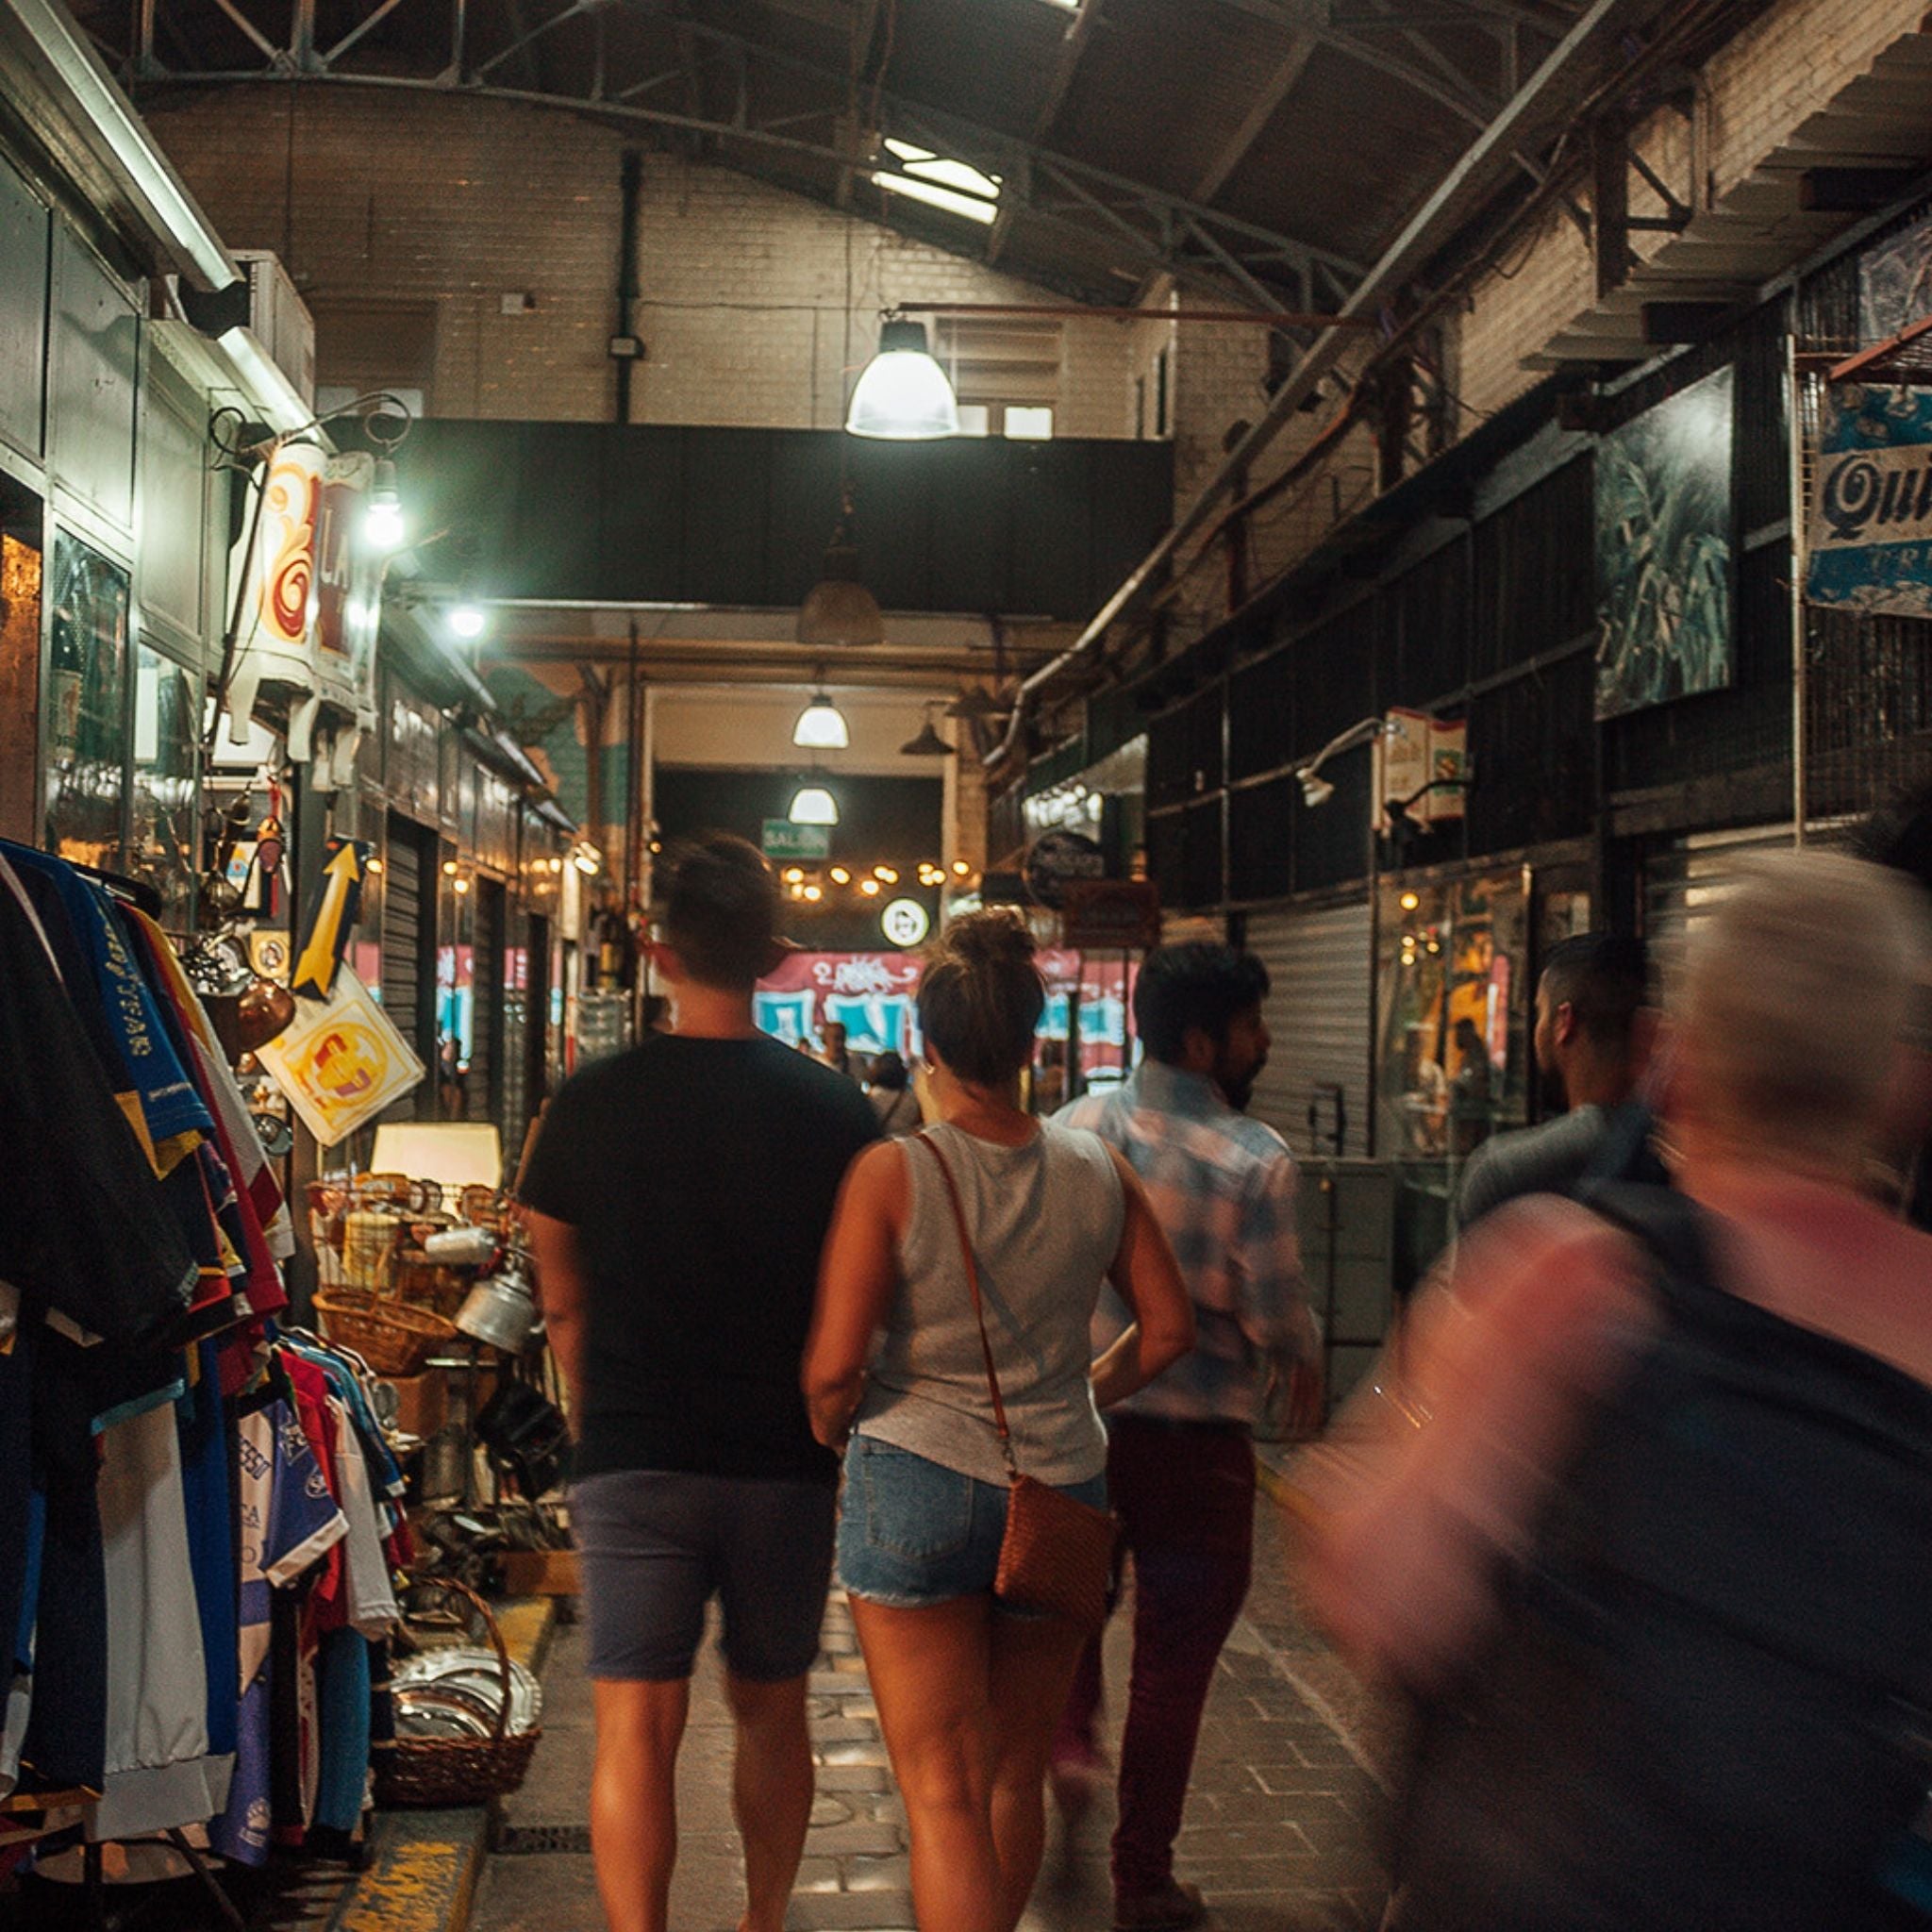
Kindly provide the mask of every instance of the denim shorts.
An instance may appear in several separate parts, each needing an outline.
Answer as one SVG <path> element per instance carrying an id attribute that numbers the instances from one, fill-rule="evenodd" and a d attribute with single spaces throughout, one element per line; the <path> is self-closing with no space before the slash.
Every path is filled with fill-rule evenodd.
<path id="1" fill-rule="evenodd" d="M 854 1435 L 848 1447 L 838 1541 L 838 1579 L 851 1594 L 890 1607 L 922 1607 L 992 1590 L 1006 1524 L 1008 1485 L 985 1482 L 944 1467 L 916 1454 L 862 1435 Z M 1077 1484 L 1059 1486 L 1064 1492 L 1099 1508 L 1108 1505 L 1104 1473 Z"/>
<path id="2" fill-rule="evenodd" d="M 569 1491 L 574 1533 L 581 1556 L 591 1676 L 594 1679 L 670 1681 L 691 1677 L 703 1636 L 707 1605 L 714 1594 L 722 1604 L 721 1648 L 730 1673 L 749 1681 L 776 1682 L 806 1674 L 817 1656 L 831 1564 L 836 1492 L 823 1482 L 653 1471 L 613 1471 L 580 1479 Z"/>

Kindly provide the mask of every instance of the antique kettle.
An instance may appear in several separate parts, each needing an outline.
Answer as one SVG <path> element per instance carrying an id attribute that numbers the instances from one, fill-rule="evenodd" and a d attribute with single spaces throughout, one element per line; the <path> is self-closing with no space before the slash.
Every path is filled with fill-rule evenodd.
<path id="1" fill-rule="evenodd" d="M 512 1356 L 521 1353 L 537 1323 L 538 1311 L 532 1291 L 528 1256 L 520 1246 L 510 1248 L 497 1272 L 477 1281 L 453 1320 L 463 1334 Z"/>

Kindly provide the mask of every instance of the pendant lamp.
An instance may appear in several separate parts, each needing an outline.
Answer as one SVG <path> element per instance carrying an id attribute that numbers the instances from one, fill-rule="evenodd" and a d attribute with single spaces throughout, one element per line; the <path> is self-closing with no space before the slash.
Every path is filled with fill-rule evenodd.
<path id="1" fill-rule="evenodd" d="M 954 755 L 955 748 L 938 734 L 934 726 L 932 715 L 933 706 L 928 703 L 921 730 L 916 737 L 900 747 L 901 755 L 914 757 L 944 757 Z"/>
<path id="2" fill-rule="evenodd" d="M 792 738 L 793 745 L 812 749 L 845 749 L 849 743 L 849 732 L 846 721 L 827 691 L 822 689 L 814 691 L 795 723 Z"/>
<path id="3" fill-rule="evenodd" d="M 882 644 L 885 634 L 883 617 L 876 600 L 860 579 L 858 553 L 850 537 L 852 505 L 849 490 L 843 498 L 840 519 L 824 558 L 823 576 L 808 594 L 800 608 L 794 634 L 801 644 L 816 648 L 864 647 Z"/>
<path id="4" fill-rule="evenodd" d="M 960 433 L 957 400 L 945 373 L 930 352 L 925 326 L 921 321 L 890 318 L 882 321 L 878 350 L 854 387 L 845 425 L 849 434 L 885 440 L 937 440 Z"/>
<path id="5" fill-rule="evenodd" d="M 830 826 L 839 824 L 839 814 L 836 801 L 830 791 L 815 779 L 809 779 L 801 785 L 794 793 L 788 811 L 788 819 L 791 824 Z"/>

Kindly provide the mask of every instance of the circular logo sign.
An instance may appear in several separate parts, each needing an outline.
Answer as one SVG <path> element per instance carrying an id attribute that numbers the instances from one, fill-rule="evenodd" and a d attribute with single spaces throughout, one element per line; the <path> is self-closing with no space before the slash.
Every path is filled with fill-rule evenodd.
<path id="1" fill-rule="evenodd" d="M 916 946 L 924 941 L 930 928 L 929 914 L 919 901 L 902 897 L 888 904 L 881 914 L 880 924 L 885 937 L 902 949 Z"/>
<path id="2" fill-rule="evenodd" d="M 1107 857 L 1099 843 L 1088 836 L 1059 827 L 1043 832 L 1029 848 L 1023 867 L 1025 886 L 1037 903 L 1058 911 L 1064 904 L 1068 883 L 1105 877 Z"/>

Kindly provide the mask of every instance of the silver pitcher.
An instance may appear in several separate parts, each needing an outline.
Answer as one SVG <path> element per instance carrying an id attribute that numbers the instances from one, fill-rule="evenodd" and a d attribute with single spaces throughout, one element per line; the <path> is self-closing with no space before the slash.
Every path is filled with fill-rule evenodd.
<path id="1" fill-rule="evenodd" d="M 531 1287 L 529 1258 L 521 1247 L 508 1250 L 498 1271 L 475 1283 L 454 1319 L 456 1326 L 466 1335 L 512 1356 L 522 1352 L 540 1318 Z"/>

